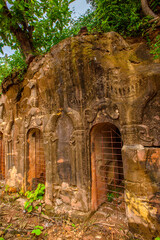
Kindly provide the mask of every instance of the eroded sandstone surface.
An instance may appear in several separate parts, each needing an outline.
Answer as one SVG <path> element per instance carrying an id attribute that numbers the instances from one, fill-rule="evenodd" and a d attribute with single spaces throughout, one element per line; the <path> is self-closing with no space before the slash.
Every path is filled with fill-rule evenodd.
<path id="1" fill-rule="evenodd" d="M 122 157 L 125 188 L 124 193 L 126 205 L 126 213 L 130 227 L 134 230 L 147 234 L 148 239 L 156 235 L 160 229 L 160 130 L 160 63 L 151 56 L 145 42 L 134 43 L 125 41 L 120 35 L 114 32 L 104 34 L 82 35 L 67 39 L 52 48 L 46 55 L 37 57 L 30 64 L 23 81 L 18 81 L 16 75 L 2 83 L 2 94 L 0 100 L 0 121 L 1 143 L 1 173 L 8 185 L 19 188 L 23 187 L 30 190 L 36 187 L 39 182 L 45 183 L 46 187 L 45 200 L 47 204 L 53 205 L 58 214 L 67 212 L 70 216 L 74 214 L 84 215 L 97 208 L 99 204 L 99 195 L 101 194 L 96 187 L 97 181 L 103 177 L 108 178 L 106 169 L 104 177 L 102 171 L 102 149 L 95 138 L 103 136 L 97 133 L 98 129 L 109 128 L 121 135 L 123 145 L 122 149 Z M 114 179 L 116 164 L 105 162 L 105 170 L 108 163 L 110 173 Z M 107 179 L 103 193 L 107 194 Z M 114 155 L 117 149 L 113 147 Z"/>

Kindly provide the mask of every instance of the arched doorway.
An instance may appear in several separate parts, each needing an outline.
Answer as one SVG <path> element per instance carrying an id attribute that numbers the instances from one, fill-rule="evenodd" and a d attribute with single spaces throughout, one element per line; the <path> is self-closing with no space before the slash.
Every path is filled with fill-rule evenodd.
<path id="1" fill-rule="evenodd" d="M 72 151 L 70 141 L 73 130 L 73 126 L 71 121 L 69 117 L 65 115 L 62 115 L 60 119 L 59 119 L 57 123 L 56 132 L 58 137 L 57 154 L 57 169 L 59 178 L 61 182 L 65 182 L 74 184 L 74 180 L 72 177 Z"/>
<path id="2" fill-rule="evenodd" d="M 4 152 L 5 154 L 4 150 L 3 137 L 3 135 L 0 131 L 0 180 L 4 180 L 5 178 L 5 155 Z"/>
<path id="3" fill-rule="evenodd" d="M 30 129 L 27 135 L 27 161 L 26 165 L 27 181 L 27 188 L 28 190 L 32 190 L 36 188 L 39 183 L 43 183 L 45 184 L 46 175 L 45 166 L 44 147 L 43 146 L 43 136 L 40 130 L 38 129 Z"/>
<path id="4" fill-rule="evenodd" d="M 121 137 L 120 133 L 118 129 L 115 125 L 108 123 L 101 123 L 103 124 L 98 124 L 93 127 L 91 131 L 91 163 L 92 185 L 92 210 L 96 210 L 101 204 L 105 202 L 116 203 L 123 200 L 124 192 L 124 184 L 123 165 L 121 152 L 122 144 Z"/>

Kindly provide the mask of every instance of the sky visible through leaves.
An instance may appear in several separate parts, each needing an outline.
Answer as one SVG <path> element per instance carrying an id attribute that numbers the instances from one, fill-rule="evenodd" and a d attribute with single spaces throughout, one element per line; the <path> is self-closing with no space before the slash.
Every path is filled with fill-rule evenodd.
<path id="1" fill-rule="evenodd" d="M 70 4 L 70 8 L 73 12 L 72 17 L 75 18 L 79 17 L 80 15 L 84 14 L 89 7 L 90 5 L 86 3 L 86 0 L 74 0 L 76 1 Z M 11 50 L 11 48 L 6 46 L 6 47 L 3 48 L 4 55 L 0 53 L 0 57 L 2 57 L 6 54 L 9 55 L 13 54 L 14 51 Z"/>

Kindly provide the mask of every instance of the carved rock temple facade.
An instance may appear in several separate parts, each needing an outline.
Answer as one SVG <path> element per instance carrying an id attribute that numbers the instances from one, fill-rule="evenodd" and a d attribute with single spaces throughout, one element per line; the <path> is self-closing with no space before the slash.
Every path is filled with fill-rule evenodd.
<path id="1" fill-rule="evenodd" d="M 16 75 L 3 82 L 0 103 L 0 176 L 8 185 L 31 190 L 35 188 L 38 183 L 45 183 L 46 189 L 45 198 L 46 204 L 52 204 L 57 212 L 72 212 L 87 213 L 98 208 L 103 201 L 107 192 L 107 184 L 112 185 L 112 177 L 116 180 L 114 184 L 124 181 L 125 209 L 130 227 L 138 232 L 143 229 L 148 232 L 147 238 L 160 230 L 160 101 L 160 64 L 153 59 L 144 43 L 127 43 L 121 36 L 114 32 L 104 34 L 82 35 L 67 39 L 52 48 L 48 54 L 35 58 L 28 68 L 23 81 L 19 81 Z M 115 171 L 117 165 L 119 170 Z"/>

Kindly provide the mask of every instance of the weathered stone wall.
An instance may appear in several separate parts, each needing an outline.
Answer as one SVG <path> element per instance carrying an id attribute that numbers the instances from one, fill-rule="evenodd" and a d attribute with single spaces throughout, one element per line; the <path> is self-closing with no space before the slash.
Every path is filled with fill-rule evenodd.
<path id="1" fill-rule="evenodd" d="M 160 166 L 159 168 L 160 160 L 160 148 L 152 148 L 144 147 L 141 145 L 135 145 L 131 146 L 124 146 L 123 149 L 124 168 L 126 181 L 126 211 L 129 223 L 129 226 L 137 232 L 141 232 L 142 234 L 146 233 L 146 239 L 152 239 L 153 233 L 157 232 L 157 236 L 160 231 L 160 184 L 159 186 L 160 180 Z"/>
<path id="2" fill-rule="evenodd" d="M 92 127 L 99 123 L 111 123 L 120 129 L 123 141 L 123 154 L 124 176 L 126 180 L 126 212 L 131 227 L 142 226 L 154 232 L 159 228 L 159 202 L 152 206 L 152 200 L 159 201 L 159 171 L 160 163 L 158 159 L 160 143 L 159 111 L 160 85 L 160 63 L 154 61 L 147 48 L 145 43 L 128 43 L 116 33 L 112 32 L 104 34 L 82 35 L 67 39 L 52 48 L 50 52 L 43 56 L 36 57 L 30 65 L 22 83 L 17 80 L 16 76 L 2 84 L 2 94 L 0 100 L 0 131 L 3 135 L 3 141 L 5 148 L 5 167 L 7 184 L 27 188 L 28 176 L 27 168 L 29 159 L 28 138 L 30 131 L 35 128 L 42 133 L 45 161 L 46 177 L 46 203 L 55 205 L 56 212 L 72 211 L 87 212 L 91 210 L 92 201 L 91 194 L 92 183 L 90 147 L 90 135 Z"/>

